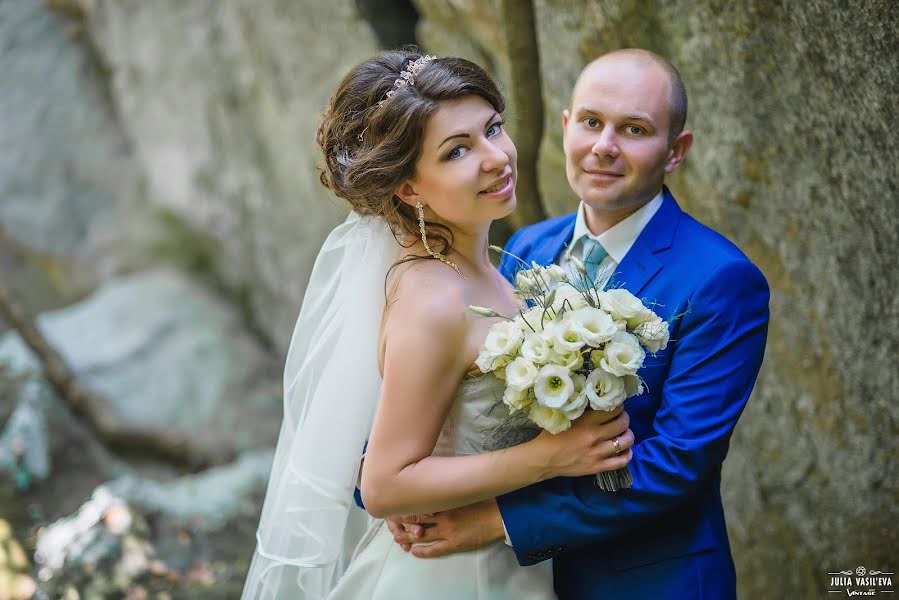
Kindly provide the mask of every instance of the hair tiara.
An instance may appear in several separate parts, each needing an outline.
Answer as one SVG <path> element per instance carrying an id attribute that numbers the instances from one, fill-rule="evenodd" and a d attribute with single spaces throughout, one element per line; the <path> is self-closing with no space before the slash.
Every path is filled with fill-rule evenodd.
<path id="1" fill-rule="evenodd" d="M 391 89 L 386 94 L 385 98 L 378 103 L 379 107 L 383 105 L 386 101 L 406 86 L 410 86 L 414 85 L 414 79 L 418 72 L 428 63 L 436 59 L 436 57 L 431 55 L 426 54 L 413 61 L 400 72 L 400 77 L 395 80 Z"/>

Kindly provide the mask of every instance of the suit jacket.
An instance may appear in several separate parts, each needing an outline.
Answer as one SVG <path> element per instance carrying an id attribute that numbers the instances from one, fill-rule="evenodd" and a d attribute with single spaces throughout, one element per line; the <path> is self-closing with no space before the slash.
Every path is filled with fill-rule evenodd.
<path id="1" fill-rule="evenodd" d="M 653 306 L 663 319 L 670 319 L 671 340 L 667 349 L 647 358 L 640 372 L 648 391 L 625 402 L 636 440 L 630 465 L 634 481 L 632 489 L 607 493 L 596 488 L 592 477 L 551 479 L 499 497 L 497 501 L 519 562 L 525 566 L 553 557 L 556 589 L 561 600 L 623 598 L 644 599 L 736 598 L 736 583 L 720 493 L 720 474 L 732 431 L 748 399 L 762 361 L 768 325 L 768 285 L 758 268 L 731 242 L 683 212 L 666 188 L 663 203 L 617 268 L 609 287 L 624 287 Z M 527 261 L 545 265 L 556 261 L 573 233 L 575 214 L 555 218 L 522 229 L 510 238 L 506 249 Z M 500 269 L 511 282 L 517 262 L 506 255 Z"/>

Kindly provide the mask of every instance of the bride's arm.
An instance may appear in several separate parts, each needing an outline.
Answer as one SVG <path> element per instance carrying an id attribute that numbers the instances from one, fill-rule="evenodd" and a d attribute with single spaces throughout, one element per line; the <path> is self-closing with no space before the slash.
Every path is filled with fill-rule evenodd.
<path id="1" fill-rule="evenodd" d="M 609 438 L 621 433 L 620 445 L 629 448 L 632 442 L 625 417 L 603 426 L 609 414 L 586 414 L 568 431 L 558 435 L 542 434 L 530 442 L 502 450 L 469 456 L 445 457 L 431 456 L 443 424 L 468 365 L 465 347 L 469 324 L 465 300 L 461 291 L 450 286 L 440 289 L 438 294 L 431 285 L 409 285 L 391 306 L 385 332 L 384 376 L 381 395 L 363 467 L 361 489 L 364 504 L 369 513 L 377 517 L 401 514 L 436 512 L 477 502 L 553 477 L 583 475 L 625 466 L 630 458 L 629 451 L 618 456 Z"/>

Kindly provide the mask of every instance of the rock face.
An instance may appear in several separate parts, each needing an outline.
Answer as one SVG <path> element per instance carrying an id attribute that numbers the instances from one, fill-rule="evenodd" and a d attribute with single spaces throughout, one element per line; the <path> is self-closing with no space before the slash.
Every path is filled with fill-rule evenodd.
<path id="1" fill-rule="evenodd" d="M 318 148 L 313 140 L 317 121 L 339 79 L 352 66 L 378 49 L 371 28 L 357 16 L 351 0 L 324 2 L 217 0 L 170 4 L 163 11 L 151 3 L 103 1 L 89 3 L 85 25 L 109 76 L 110 94 L 146 179 L 145 201 L 156 210 L 172 215 L 195 235 L 208 239 L 210 246 L 203 254 L 210 270 L 245 302 L 248 313 L 281 350 L 285 350 L 312 262 L 326 233 L 346 211 L 341 203 L 326 194 L 317 177 Z"/>
<path id="2" fill-rule="evenodd" d="M 128 147 L 105 91 L 105 83 L 95 65 L 89 48 L 79 39 L 76 26 L 49 12 L 40 0 L 0 3 L 0 78 L 4 82 L 0 96 L 0 145 L 6 150 L 0 154 L 0 273 L 8 285 L 13 283 L 33 311 L 59 306 L 90 290 L 102 276 L 104 263 L 97 254 L 117 223 L 120 206 L 131 194 L 137 172 Z"/>

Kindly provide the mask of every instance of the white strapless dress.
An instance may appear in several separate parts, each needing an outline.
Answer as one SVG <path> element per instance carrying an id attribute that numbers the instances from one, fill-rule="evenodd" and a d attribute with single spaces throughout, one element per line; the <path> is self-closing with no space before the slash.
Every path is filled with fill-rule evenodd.
<path id="1" fill-rule="evenodd" d="M 331 600 L 554 600 L 551 560 L 525 567 L 519 565 L 512 549 L 501 541 L 473 551 L 432 559 L 420 559 L 404 552 L 394 541 L 384 520 L 374 521 L 358 545 L 344 575 L 328 596 Z M 463 380 L 434 450 L 434 455 L 447 456 L 475 454 L 509 443 L 509 432 L 500 434 L 499 426 L 507 422 L 508 414 L 501 402 L 504 383 L 490 374 Z"/>

